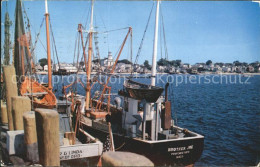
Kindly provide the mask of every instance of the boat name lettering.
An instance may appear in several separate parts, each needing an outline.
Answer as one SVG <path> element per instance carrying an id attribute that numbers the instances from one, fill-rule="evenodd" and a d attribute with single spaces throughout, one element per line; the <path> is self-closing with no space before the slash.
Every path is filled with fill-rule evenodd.
<path id="1" fill-rule="evenodd" d="M 176 156 L 176 159 L 180 159 L 184 157 L 183 155 L 179 155 L 181 156 Z"/>
<path id="2" fill-rule="evenodd" d="M 177 147 L 173 148 L 168 148 L 168 152 L 182 151 L 186 150 L 186 147 Z"/>
<path id="3" fill-rule="evenodd" d="M 170 154 L 172 155 L 181 155 L 190 153 L 190 151 L 183 151 L 181 152 L 176 152 Z"/>
<path id="4" fill-rule="evenodd" d="M 193 149 L 193 145 L 189 145 L 189 146 L 186 147 L 188 148 L 184 147 L 180 147 L 168 148 L 168 152 L 174 152 L 179 151 L 192 150 Z"/>
<path id="5" fill-rule="evenodd" d="M 66 151 L 60 152 L 60 159 L 63 160 L 74 159 L 82 157 L 82 155 L 80 155 L 84 152 L 81 150 L 69 150 L 71 151 Z"/>

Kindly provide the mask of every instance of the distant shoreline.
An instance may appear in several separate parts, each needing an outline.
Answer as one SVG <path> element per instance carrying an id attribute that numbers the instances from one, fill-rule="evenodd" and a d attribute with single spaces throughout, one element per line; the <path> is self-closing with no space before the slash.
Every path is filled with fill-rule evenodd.
<path id="1" fill-rule="evenodd" d="M 260 75 L 260 73 L 220 73 L 209 72 L 205 73 L 191 74 L 189 75 Z M 41 75 L 46 75 L 49 73 L 44 71 L 39 71 L 41 72 L 36 72 L 36 74 Z M 132 73 L 114 73 L 114 75 L 129 75 Z M 141 73 L 133 73 L 133 75 L 147 75 L 152 73 L 139 74 Z M 156 73 L 160 75 L 165 75 L 169 73 Z M 77 74 L 86 74 L 86 72 L 80 72 Z M 177 75 L 186 75 L 189 73 L 185 74 L 179 73 L 181 74 L 174 74 Z M 93 75 L 97 73 L 95 72 L 90 73 Z M 170 75 L 172 75 L 171 73 Z"/>

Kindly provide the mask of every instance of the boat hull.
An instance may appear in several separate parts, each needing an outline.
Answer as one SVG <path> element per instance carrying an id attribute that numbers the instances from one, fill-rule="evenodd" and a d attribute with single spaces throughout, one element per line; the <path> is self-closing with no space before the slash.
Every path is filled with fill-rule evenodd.
<path id="1" fill-rule="evenodd" d="M 57 101 L 55 95 L 50 90 L 39 83 L 38 82 L 27 77 L 26 76 L 24 80 L 22 83 L 20 88 L 20 92 L 22 96 L 28 96 L 25 94 L 28 94 L 33 93 L 31 94 L 38 93 L 45 93 L 39 98 L 38 98 L 34 96 L 30 96 L 33 100 L 33 104 L 34 108 L 44 108 L 51 109 L 56 107 L 57 103 Z"/>
<path id="2" fill-rule="evenodd" d="M 143 100 L 144 99 L 148 102 L 156 102 L 159 97 L 162 93 L 164 89 L 160 87 L 157 87 L 149 85 L 144 84 L 130 80 L 128 80 L 128 81 L 124 83 L 124 87 L 126 90 L 126 95 L 127 93 L 129 97 L 139 100 Z"/>
<path id="3" fill-rule="evenodd" d="M 173 139 L 156 141 L 152 142 L 152 141 L 149 142 L 133 138 L 125 137 L 114 133 L 113 137 L 116 151 L 127 151 L 143 155 L 150 159 L 157 166 L 176 166 L 184 165 L 184 166 L 193 164 L 198 161 L 202 153 L 204 145 L 204 136 L 196 137 L 192 137 L 177 139 Z M 94 128 L 83 123 L 83 128 L 89 133 L 97 138 L 102 142 L 105 142 L 107 139 L 108 132 Z"/>

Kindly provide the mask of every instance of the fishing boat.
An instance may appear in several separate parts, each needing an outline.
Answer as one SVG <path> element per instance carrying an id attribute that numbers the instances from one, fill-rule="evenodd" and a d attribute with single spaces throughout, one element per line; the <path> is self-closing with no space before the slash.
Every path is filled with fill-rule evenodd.
<path id="1" fill-rule="evenodd" d="M 86 101 L 81 103 L 85 108 L 85 114 L 81 121 L 82 128 L 84 130 L 104 143 L 108 142 L 108 137 L 110 134 L 109 141 L 112 145 L 108 150 L 128 151 L 146 156 L 157 166 L 163 166 L 167 165 L 172 166 L 176 165 L 181 166 L 194 165 L 195 163 L 200 157 L 203 151 L 204 143 L 204 136 L 184 128 L 178 127 L 174 122 L 171 115 L 172 111 L 171 103 L 168 99 L 168 88 L 169 84 L 167 83 L 164 88 L 155 86 L 157 49 L 159 10 L 160 1 L 157 1 L 155 32 L 154 37 L 153 56 L 151 84 L 144 84 L 131 80 L 126 80 L 124 84 L 123 90 L 119 90 L 118 93 L 121 96 L 115 98 L 116 106 L 110 104 L 110 99 L 106 102 L 100 102 L 104 97 L 103 95 L 108 87 L 109 77 L 98 100 L 92 99 L 90 97 L 90 92 L 86 92 Z M 165 92 L 165 97 L 161 95 L 164 90 Z M 91 56 L 91 50 L 89 50 L 89 55 Z M 91 65 L 89 61 L 88 66 L 90 68 Z M 89 68 L 87 74 L 91 73 Z M 123 99 L 123 103 L 121 105 L 121 99 Z M 89 45 L 91 45 L 91 41 L 89 41 Z M 117 58 L 114 65 L 116 64 L 118 57 Z M 111 130 L 113 135 L 111 136 Z"/>
<path id="2" fill-rule="evenodd" d="M 23 17 L 22 10 L 22 5 L 21 0 L 17 0 L 16 6 L 15 25 L 15 47 L 14 58 L 16 73 L 19 79 L 19 91 L 22 96 L 27 96 L 31 98 L 34 106 L 36 108 L 38 107 L 51 109 L 56 107 L 57 101 L 55 96 L 52 90 L 52 83 L 51 60 L 50 49 L 49 26 L 49 16 L 47 6 L 46 7 L 45 19 L 46 23 L 46 30 L 47 48 L 48 70 L 48 89 L 42 84 L 38 83 L 34 78 L 33 80 L 32 74 L 34 74 L 34 66 L 33 57 L 30 49 L 31 41 L 30 28 L 28 33 L 25 32 Z"/>
<path id="3" fill-rule="evenodd" d="M 27 77 L 25 77 L 25 79 L 22 83 L 22 85 L 20 89 L 20 92 L 22 96 L 29 96 L 33 101 L 34 108 L 45 108 L 49 109 L 56 108 L 57 101 L 55 95 L 47 88 L 43 86 L 36 81 Z"/>
<path id="4" fill-rule="evenodd" d="M 21 95 L 30 97 L 33 103 L 32 111 L 36 108 L 46 108 L 59 113 L 59 134 L 60 146 L 59 148 L 61 165 L 70 166 L 78 165 L 83 166 L 89 165 L 91 166 L 96 165 L 102 152 L 103 144 L 95 138 L 83 130 L 81 129 L 81 125 L 79 121 L 81 118 L 79 113 L 73 112 L 69 106 L 71 103 L 66 98 L 62 100 L 57 100 L 52 90 L 51 76 L 52 77 L 51 69 L 49 36 L 48 13 L 48 7 L 47 0 L 45 0 L 45 13 L 47 41 L 48 74 L 48 84 L 45 86 L 36 81 L 35 77 L 27 74 L 33 74 L 33 63 L 30 49 L 29 48 L 30 34 L 24 32 L 22 10 L 22 4 L 21 0 L 17 0 L 16 7 L 16 33 L 15 37 L 17 46 L 15 48 L 17 51 L 15 55 L 15 67 L 18 76 L 21 80 L 19 90 Z M 9 155 L 7 148 L 7 144 L 0 142 L 0 150 L 4 152 L 3 162 L 7 163 L 11 162 L 15 165 L 33 164 L 31 162 L 27 162 L 26 155 Z M 10 147 L 19 147 L 25 143 L 22 137 L 22 140 L 17 139 L 18 144 Z M 75 119 L 71 120 L 71 115 L 73 115 Z M 76 108 L 80 109 L 77 103 Z M 3 134 L 5 138 L 8 136 Z M 15 161 L 19 158 L 19 162 Z M 13 156 L 16 158 L 9 158 Z M 89 140 L 86 140 L 88 136 Z"/>

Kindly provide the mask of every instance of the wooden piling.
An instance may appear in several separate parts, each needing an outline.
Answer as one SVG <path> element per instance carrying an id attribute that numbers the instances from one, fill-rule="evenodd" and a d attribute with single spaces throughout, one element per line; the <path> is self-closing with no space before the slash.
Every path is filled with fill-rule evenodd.
<path id="1" fill-rule="evenodd" d="M 64 137 L 68 139 L 69 141 L 69 145 L 75 145 L 76 138 L 75 137 L 75 132 L 65 132 Z"/>
<path id="2" fill-rule="evenodd" d="M 122 152 L 118 151 L 116 152 L 107 152 L 103 153 L 102 160 L 102 165 L 103 167 L 108 166 L 112 167 L 121 166 L 154 166 L 153 162 L 144 156 L 143 155 L 139 155 L 134 153 L 126 152 Z"/>
<path id="3" fill-rule="evenodd" d="M 13 121 L 12 113 L 11 102 L 11 97 L 16 96 L 18 96 L 17 83 L 15 71 L 15 68 L 12 66 L 4 66 L 4 83 L 6 87 L 6 93 L 7 107 L 8 123 L 8 127 L 10 131 L 14 130 Z"/>
<path id="4" fill-rule="evenodd" d="M 25 112 L 23 115 L 24 133 L 24 141 L 26 149 L 26 156 L 27 160 L 28 160 L 34 163 L 39 161 L 38 149 L 37 138 L 36 128 L 35 117 L 35 112 L 31 111 L 29 112 Z"/>
<path id="5" fill-rule="evenodd" d="M 56 110 L 38 108 L 35 111 L 36 124 L 37 134 L 38 147 L 39 157 L 39 163 L 44 166 L 60 166 L 60 157 L 59 128 L 59 116 Z"/>
<path id="6" fill-rule="evenodd" d="M 12 106 L 13 122 L 14 126 L 14 130 L 24 130 L 23 118 L 23 114 L 26 112 L 31 111 L 31 103 L 29 98 L 28 97 L 20 96 L 15 96 L 11 98 L 12 102 L 11 101 Z"/>
<path id="7" fill-rule="evenodd" d="M 8 123 L 8 119 L 7 112 L 6 104 L 4 104 L 1 100 L 1 120 L 2 124 L 7 124 Z"/>

